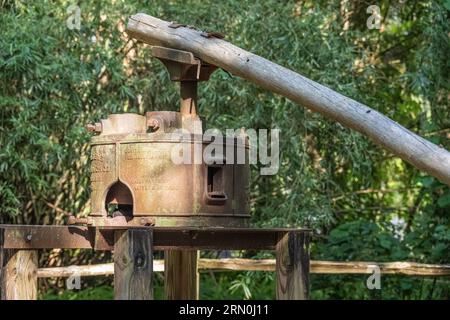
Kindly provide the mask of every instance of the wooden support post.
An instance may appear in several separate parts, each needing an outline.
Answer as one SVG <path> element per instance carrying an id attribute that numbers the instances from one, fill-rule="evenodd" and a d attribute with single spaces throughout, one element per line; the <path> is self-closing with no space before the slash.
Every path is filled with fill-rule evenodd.
<path id="1" fill-rule="evenodd" d="M 277 299 L 282 300 L 305 300 L 309 298 L 309 269 L 310 265 L 309 258 L 309 232 L 293 231 L 281 238 L 276 247 L 276 261 Z"/>
<path id="2" fill-rule="evenodd" d="M 198 300 L 199 292 L 198 256 L 198 250 L 165 250 L 165 295 L 167 300 Z"/>
<path id="3" fill-rule="evenodd" d="M 114 278 L 115 300 L 149 300 L 153 299 L 153 246 L 152 242 L 153 234 L 151 228 L 134 228 L 132 229 L 116 231 L 115 234 L 114 259 Z"/>
<path id="4" fill-rule="evenodd" d="M 37 250 L 23 250 L 3 249 L 3 229 L 0 229 L 0 300 L 37 300 L 37 285 L 38 255 Z"/>

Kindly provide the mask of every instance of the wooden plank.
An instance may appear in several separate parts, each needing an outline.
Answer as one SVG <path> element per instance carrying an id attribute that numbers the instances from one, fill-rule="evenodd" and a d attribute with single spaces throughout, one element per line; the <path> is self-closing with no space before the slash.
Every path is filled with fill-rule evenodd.
<path id="1" fill-rule="evenodd" d="M 159 250 L 179 249 L 216 250 L 226 249 L 231 250 L 274 250 L 277 242 L 280 235 L 285 234 L 289 230 L 275 229 L 262 229 L 238 228 L 234 229 L 224 228 L 205 228 L 201 229 L 195 228 L 155 228 L 155 247 Z"/>
<path id="2" fill-rule="evenodd" d="M 281 238 L 277 245 L 276 256 L 276 295 L 278 300 L 304 300 L 309 298 L 309 235 L 299 232 L 289 232 L 288 234 Z"/>
<path id="3" fill-rule="evenodd" d="M 383 275 L 437 276 L 450 276 L 450 264 L 442 265 L 425 264 L 412 262 L 390 262 L 386 263 L 357 261 L 353 262 L 321 261 L 312 260 L 310 263 L 310 274 L 372 274 L 373 266 L 378 266 Z M 198 270 L 220 271 L 262 271 L 271 272 L 275 271 L 276 262 L 275 259 L 245 259 L 239 258 L 217 259 L 205 259 L 203 258 L 198 260 Z M 107 263 L 105 264 L 89 265 L 42 268 L 38 269 L 38 278 L 64 277 L 68 277 L 75 273 L 81 276 L 91 276 L 114 275 L 114 267 L 113 263 Z M 153 260 L 153 272 L 164 272 L 164 260 Z"/>
<path id="4" fill-rule="evenodd" d="M 450 276 L 450 264 L 441 265 L 427 264 L 412 262 L 386 262 L 382 263 L 378 262 L 356 261 L 352 262 L 324 261 L 310 260 L 310 273 L 315 274 L 371 274 L 373 273 L 373 266 L 380 267 L 380 272 L 384 275 L 398 275 L 421 276 Z M 249 259 L 232 258 L 228 259 L 199 259 L 198 269 L 225 271 L 275 271 L 276 263 L 276 259 Z"/>
<path id="5" fill-rule="evenodd" d="M 3 263 L 0 266 L 0 300 L 37 300 L 37 281 L 38 259 L 38 252 L 35 250 L 20 250 L 6 249 L 0 254 L 2 257 L 0 260 Z"/>
<path id="6" fill-rule="evenodd" d="M 199 294 L 199 283 L 198 264 L 197 266 L 199 252 L 196 250 L 167 250 L 165 253 L 165 263 L 164 267 L 165 271 L 165 296 L 167 300 L 198 300 Z"/>
<path id="7" fill-rule="evenodd" d="M 225 259 L 199 259 L 198 266 L 200 270 L 207 269 L 205 270 L 230 271 L 268 271 L 270 272 L 275 271 L 275 259 L 253 259 L 231 258 Z"/>
<path id="8" fill-rule="evenodd" d="M 450 185 L 450 153 L 445 149 L 417 135 L 381 113 L 363 104 L 336 92 L 297 73 L 261 57 L 244 50 L 224 40 L 216 38 L 207 38 L 202 36 L 202 31 L 186 27 L 173 28 L 169 27 L 172 23 L 141 13 L 131 16 L 127 26 L 127 31 L 130 36 L 151 45 L 163 46 L 175 49 L 191 52 L 197 57 L 206 62 L 226 70 L 234 75 L 239 76 L 264 88 L 286 97 L 294 102 L 315 112 L 319 112 L 323 115 L 363 134 L 372 140 L 376 144 L 385 148 L 419 169 L 424 171 Z"/>
<path id="9" fill-rule="evenodd" d="M 101 276 L 114 275 L 114 263 L 103 263 L 105 264 L 85 265 L 74 265 L 62 267 L 52 267 L 42 268 L 38 269 L 38 278 L 66 277 L 69 277 L 75 274 L 81 277 L 94 276 Z"/>
<path id="10" fill-rule="evenodd" d="M 279 237 L 294 229 L 285 229 L 281 228 L 269 229 L 239 228 L 206 228 L 184 227 L 153 227 L 153 250 L 187 249 L 196 250 L 219 250 L 223 249 L 234 250 L 274 250 Z M 56 248 L 69 249 L 73 248 L 103 250 L 112 250 L 114 245 L 114 231 L 122 230 L 141 227 L 111 227 L 91 228 L 80 226 L 63 226 L 51 225 L 43 226 L 21 225 L 0 225 L 5 231 L 4 247 L 11 249 L 33 249 Z M 303 232 L 311 232 L 306 229 L 296 229 Z"/>
<path id="11" fill-rule="evenodd" d="M 34 249 L 57 248 L 67 249 L 82 248 L 94 248 L 95 234 L 95 229 L 79 226 L 39 225 L 2 225 L 0 226 L 4 231 L 4 247 L 11 249 Z"/>
<path id="12" fill-rule="evenodd" d="M 442 265 L 425 264 L 412 262 L 386 262 L 382 263 L 376 262 L 367 262 L 359 261 L 349 262 L 327 261 L 311 261 L 311 273 L 322 274 L 372 274 L 374 265 L 375 266 L 379 267 L 381 274 L 388 275 L 398 275 L 421 276 L 450 276 L 450 264 Z"/>
<path id="13" fill-rule="evenodd" d="M 114 288 L 116 300 L 149 300 L 153 299 L 153 259 L 152 236 L 152 230 L 149 228 L 133 229 L 116 231 L 115 237 L 114 258 Z"/>

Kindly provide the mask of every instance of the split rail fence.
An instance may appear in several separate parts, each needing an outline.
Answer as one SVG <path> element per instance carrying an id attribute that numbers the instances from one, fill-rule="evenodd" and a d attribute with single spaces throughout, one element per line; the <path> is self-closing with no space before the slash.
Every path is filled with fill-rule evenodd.
<path id="1" fill-rule="evenodd" d="M 334 274 L 338 275 L 353 274 L 371 274 L 376 266 L 380 269 L 381 274 L 390 275 L 421 276 L 450 276 L 450 264 L 442 265 L 417 263 L 411 262 L 364 262 L 360 261 L 354 262 L 320 261 L 312 260 L 310 263 L 310 273 L 317 274 Z M 274 272 L 276 269 L 276 259 L 246 259 L 238 258 L 216 259 L 206 259 L 202 258 L 198 260 L 198 270 L 223 271 L 270 271 Z M 114 275 L 114 263 L 101 264 L 42 268 L 38 269 L 37 274 L 38 278 L 70 277 L 75 274 L 81 277 Z M 164 272 L 164 260 L 153 260 L 153 272 Z"/>

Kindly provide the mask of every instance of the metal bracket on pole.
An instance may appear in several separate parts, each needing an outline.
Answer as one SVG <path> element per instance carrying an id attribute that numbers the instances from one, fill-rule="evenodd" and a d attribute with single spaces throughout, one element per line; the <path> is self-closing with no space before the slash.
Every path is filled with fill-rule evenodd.
<path id="1" fill-rule="evenodd" d="M 172 81 L 180 82 L 180 93 L 181 97 L 180 104 L 180 110 L 182 114 L 187 114 L 196 115 L 197 103 L 197 82 L 209 80 L 210 76 L 217 68 L 217 66 L 209 64 L 197 58 L 190 52 L 163 47 L 153 46 L 152 49 L 152 55 L 160 60 L 166 67 Z"/>

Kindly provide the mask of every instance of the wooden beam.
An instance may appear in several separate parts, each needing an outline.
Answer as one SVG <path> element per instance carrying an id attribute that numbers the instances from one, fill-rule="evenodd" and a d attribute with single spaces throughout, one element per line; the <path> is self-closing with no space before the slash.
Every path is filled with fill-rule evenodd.
<path id="1" fill-rule="evenodd" d="M 450 264 L 442 265 L 427 264 L 412 262 L 386 262 L 382 263 L 378 262 L 354 261 L 355 262 L 322 261 L 312 260 L 310 263 L 310 273 L 315 274 L 373 274 L 373 266 L 379 267 L 382 274 L 387 275 L 429 276 L 450 276 Z M 275 259 L 247 259 L 231 258 L 229 259 L 199 259 L 199 269 L 215 270 L 222 271 L 275 271 L 276 263 Z"/>
<path id="2" fill-rule="evenodd" d="M 114 288 L 116 300 L 149 300 L 153 299 L 153 259 L 152 236 L 152 230 L 149 228 L 143 228 L 141 229 L 132 229 L 116 231 L 115 235 L 114 258 Z"/>
<path id="3" fill-rule="evenodd" d="M 378 266 L 382 274 L 387 275 L 398 275 L 421 276 L 450 276 L 450 264 L 444 265 L 425 264 L 412 262 L 384 262 L 386 263 L 357 261 L 351 262 L 325 261 L 312 261 L 311 265 L 312 273 L 321 274 L 373 274 L 373 266 Z"/>
<path id="4" fill-rule="evenodd" d="M 369 274 L 373 273 L 373 266 L 378 266 L 383 275 L 432 276 L 450 276 L 450 265 L 440 265 L 426 264 L 411 262 L 390 262 L 386 263 L 357 261 L 353 262 L 323 261 L 318 261 L 312 260 L 310 263 L 310 274 Z M 274 272 L 276 263 L 275 259 L 243 259 L 239 258 L 217 259 L 205 259 L 203 258 L 198 260 L 198 270 L 223 271 L 261 271 Z M 42 268 L 38 269 L 38 278 L 65 277 L 69 277 L 75 273 L 81 276 L 93 276 L 114 275 L 114 263 L 106 263 L 104 264 L 58 267 Z M 164 260 L 153 260 L 153 272 L 164 272 Z"/>
<path id="5" fill-rule="evenodd" d="M 198 265 L 199 269 L 204 270 L 202 269 L 217 271 L 271 271 L 269 272 L 275 271 L 275 266 L 276 264 L 275 259 L 252 259 L 230 258 L 225 259 L 199 259 Z"/>
<path id="6" fill-rule="evenodd" d="M 167 300 L 198 300 L 199 296 L 199 278 L 197 265 L 198 259 L 198 250 L 167 250 L 165 253 L 165 263 L 164 267 L 165 271 L 165 296 Z"/>
<path id="7" fill-rule="evenodd" d="M 264 88 L 286 97 L 296 103 L 323 115 L 365 135 L 375 143 L 387 149 L 417 168 L 434 176 L 443 182 L 450 185 L 450 153 L 446 150 L 419 136 L 374 109 L 336 92 L 297 73 L 261 57 L 244 50 L 226 41 L 213 37 L 203 37 L 204 33 L 193 28 L 182 27 L 174 28 L 172 23 L 139 12 L 128 20 L 127 31 L 130 36 L 151 45 L 163 46 L 175 49 L 191 52 L 197 57 L 206 62 L 224 69 L 234 75 L 239 76 Z"/>
<path id="8" fill-rule="evenodd" d="M 290 232 L 282 238 L 281 238 L 277 245 L 276 254 L 276 295 L 278 300 L 305 300 L 309 298 L 309 235 L 297 232 Z"/>
<path id="9" fill-rule="evenodd" d="M 234 250 L 274 250 L 279 237 L 292 230 L 296 230 L 308 233 L 312 232 L 307 229 L 298 229 L 276 228 L 268 229 L 246 228 L 217 228 L 211 227 L 207 228 L 189 227 L 152 227 L 153 233 L 153 250 L 219 250 L 223 249 Z M 138 227 L 106 227 L 90 228 L 83 226 L 39 225 L 0 225 L 0 229 L 4 229 L 4 248 L 11 249 L 36 249 L 55 248 L 70 249 L 77 248 L 81 249 L 112 250 L 114 246 L 114 231 L 121 229 L 125 230 Z"/>

